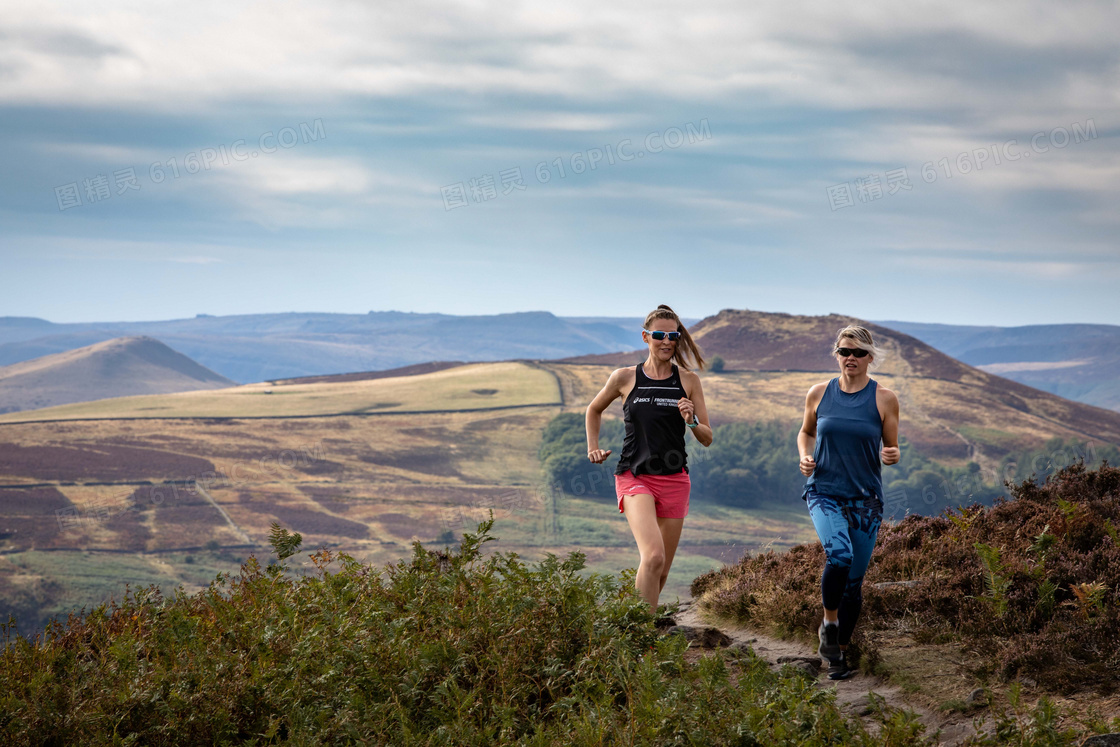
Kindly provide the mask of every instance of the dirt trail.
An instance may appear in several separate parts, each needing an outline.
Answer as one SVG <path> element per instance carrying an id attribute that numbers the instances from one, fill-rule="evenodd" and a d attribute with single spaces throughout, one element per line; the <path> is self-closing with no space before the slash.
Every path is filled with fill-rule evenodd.
<path id="1" fill-rule="evenodd" d="M 217 503 L 201 485 L 195 483 L 195 487 L 199 494 L 221 515 L 237 537 L 244 543 L 251 544 L 252 540 L 245 531 L 238 526 L 220 504 Z"/>
<path id="2" fill-rule="evenodd" d="M 902 690 L 879 677 L 859 672 L 850 679 L 842 681 L 829 680 L 822 669 L 818 682 L 819 686 L 834 689 L 839 707 L 867 719 L 871 714 L 868 692 L 883 698 L 888 707 L 913 711 L 926 727 L 925 737 L 938 736 L 938 745 L 958 745 L 976 733 L 972 716 L 958 713 L 946 714 L 933 711 L 907 701 Z M 714 626 L 731 638 L 734 643 L 746 644 L 761 658 L 769 662 L 774 669 L 780 668 L 779 660 L 789 656 L 795 659 L 819 659 L 816 651 L 798 642 L 775 639 L 750 629 L 729 624 L 725 621 L 712 621 L 704 617 L 699 609 L 690 601 L 681 602 L 681 611 L 673 616 L 678 625 L 698 628 Z M 986 729 L 992 726 L 991 719 L 986 718 L 982 728 Z M 868 718 L 866 722 L 872 731 L 877 726 Z"/>

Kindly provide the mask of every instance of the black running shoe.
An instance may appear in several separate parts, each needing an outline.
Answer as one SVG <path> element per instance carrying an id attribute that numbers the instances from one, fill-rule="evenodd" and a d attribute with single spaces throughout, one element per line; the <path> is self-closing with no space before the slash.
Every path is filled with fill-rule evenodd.
<path id="1" fill-rule="evenodd" d="M 840 657 L 837 661 L 832 661 L 828 670 L 828 676 L 830 680 L 845 680 L 855 675 L 857 670 L 849 667 L 846 654 L 842 651 Z"/>
<path id="2" fill-rule="evenodd" d="M 818 631 L 820 643 L 819 650 L 819 655 L 833 664 L 842 659 L 842 653 L 838 642 L 839 628 L 838 623 L 829 623 L 822 621 Z"/>

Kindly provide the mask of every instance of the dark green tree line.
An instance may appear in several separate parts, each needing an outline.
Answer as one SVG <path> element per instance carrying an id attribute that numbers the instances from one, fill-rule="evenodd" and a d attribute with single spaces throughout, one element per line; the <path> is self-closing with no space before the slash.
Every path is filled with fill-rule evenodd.
<path id="1" fill-rule="evenodd" d="M 1120 464 L 1120 450 L 1114 445 L 1055 438 L 1036 449 L 1010 453 L 1000 460 L 997 467 L 984 469 L 975 461 L 958 467 L 941 464 L 924 456 L 904 437 L 900 439 L 901 462 L 883 468 L 885 517 L 899 519 L 909 513 L 934 516 L 946 509 L 975 504 L 992 505 L 997 498 L 1008 496 L 1007 484 L 1032 478 L 1040 484 L 1057 471 L 1081 460 L 1091 469 L 1105 462 Z M 713 445 L 706 449 L 688 438 L 688 462 L 694 497 L 728 506 L 755 508 L 795 503 L 801 498 L 805 479 L 798 471 L 796 437 L 800 424 L 772 421 L 734 423 L 715 427 Z M 624 437 L 624 426 L 621 420 L 603 420 L 599 446 L 614 451 L 603 466 L 587 461 L 584 415 L 566 412 L 553 419 L 545 429 L 539 455 L 549 483 L 568 495 L 614 498 L 614 474 Z"/>

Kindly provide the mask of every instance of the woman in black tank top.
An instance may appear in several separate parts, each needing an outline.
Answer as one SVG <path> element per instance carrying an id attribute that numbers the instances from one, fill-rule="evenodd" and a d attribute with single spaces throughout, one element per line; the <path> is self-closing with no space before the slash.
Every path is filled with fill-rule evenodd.
<path id="1" fill-rule="evenodd" d="M 646 316 L 642 336 L 649 349 L 645 363 L 615 371 L 588 407 L 586 418 L 589 461 L 601 464 L 612 452 L 598 448 L 602 414 L 617 398 L 622 398 L 626 435 L 616 475 L 616 491 L 620 513 L 624 513 L 639 548 L 640 560 L 634 584 L 656 615 L 659 593 L 665 585 L 688 509 L 689 491 L 685 437 L 688 429 L 704 447 L 712 443 L 712 434 L 699 377 L 689 368 L 702 368 L 704 362 L 699 349 L 672 309 L 663 305 Z"/>

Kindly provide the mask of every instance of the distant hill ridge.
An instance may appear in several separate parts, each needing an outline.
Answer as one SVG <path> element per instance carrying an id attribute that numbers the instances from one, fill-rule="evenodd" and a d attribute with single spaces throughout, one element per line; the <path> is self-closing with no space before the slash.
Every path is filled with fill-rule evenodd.
<path id="1" fill-rule="evenodd" d="M 837 368 L 828 351 L 837 331 L 848 324 L 860 324 L 870 329 L 886 352 L 879 375 L 937 380 L 962 385 L 936 393 L 930 388 L 916 400 L 930 417 L 940 425 L 928 430 L 923 440 L 946 425 L 958 433 L 960 425 L 991 429 L 999 422 L 984 422 L 980 413 L 1006 408 L 1027 418 L 1062 426 L 1082 436 L 1120 444 L 1120 414 L 1077 402 L 975 368 L 955 359 L 916 338 L 875 323 L 841 315 L 809 316 L 727 309 L 690 327 L 690 331 L 708 358 L 718 353 L 725 361 L 727 369 L 737 371 L 834 373 Z M 643 349 L 627 352 L 569 358 L 563 362 L 622 366 L 631 365 L 645 357 Z"/>
<path id="2" fill-rule="evenodd" d="M 146 336 L 134 336 L 113 339 L 85 347 L 49 355 L 0 368 L 0 412 L 12 412 L 115 397 L 143 394 L 161 394 L 232 386 L 236 383 L 208 369 L 157 340 Z"/>
<path id="3" fill-rule="evenodd" d="M 894 321 L 882 321 L 882 325 L 910 334 L 962 361 L 986 371 L 1065 397 L 1098 406 L 1120 411 L 1120 326 L 1095 324 L 1034 325 L 1008 328 L 935 324 Z"/>
<path id="4" fill-rule="evenodd" d="M 548 359 L 590 352 L 610 352 L 640 341 L 640 318 L 564 318 L 542 311 L 470 316 L 371 311 L 367 314 L 293 313 L 209 316 L 164 321 L 57 324 L 34 318 L 0 317 L 0 365 L 6 365 L 123 336 L 147 335 L 158 339 L 222 376 L 244 383 L 398 368 L 433 361 L 460 361 L 473 362 L 518 359 Z"/>
<path id="5" fill-rule="evenodd" d="M 453 522 L 484 518 L 491 508 L 516 530 L 518 552 L 579 545 L 623 568 L 625 525 L 611 507 L 576 495 L 591 479 L 559 486 L 572 494 L 561 501 L 541 480 L 540 437 L 558 415 L 579 415 L 602 385 L 610 365 L 634 364 L 644 353 L 632 348 L 589 365 L 539 360 L 480 363 L 435 370 L 436 364 L 395 371 L 391 379 L 351 373 L 314 381 L 273 380 L 226 389 L 110 399 L 0 416 L 0 598 L 38 619 L 39 610 L 65 610 L 67 587 L 29 584 L 67 577 L 89 579 L 91 560 L 58 563 L 39 551 L 120 553 L 104 573 L 115 583 L 133 568 L 130 553 L 195 552 L 212 541 L 241 552 L 245 534 L 260 545 L 276 520 L 318 543 L 386 561 L 399 559 L 412 541 L 443 538 Z M 912 471 L 904 479 L 898 467 L 887 469 L 887 512 L 926 512 L 933 505 L 969 505 L 974 494 L 1015 474 L 1023 476 L 1120 442 L 1120 414 L 1072 402 L 970 367 L 905 334 L 870 323 L 888 352 L 878 378 L 899 394 Z M 728 310 L 691 325 L 707 355 L 723 355 L 728 371 L 704 374 L 705 392 L 715 426 L 741 424 L 740 435 L 756 424 L 791 435 L 802 417 L 806 389 L 834 374 L 828 349 L 838 328 L 854 320 L 837 314 L 815 317 Z M 724 558 L 732 541 L 749 548 L 811 534 L 802 511 L 788 521 L 703 512 L 707 498 L 697 501 L 697 523 L 703 517 L 705 544 L 681 549 L 686 558 Z M 740 471 L 745 494 L 754 467 L 731 435 L 689 458 L 698 467 L 701 455 Z M 175 587 L 195 565 L 149 564 Z M 459 321 L 459 342 L 478 340 L 480 320 Z M 546 509 L 560 511 L 565 518 L 549 530 Z M 781 469 L 780 442 L 765 451 Z M 622 330 L 629 347 L 640 339 L 632 326 Z M 206 496 L 181 489 L 191 482 L 205 488 Z M 528 319 L 504 320 L 537 330 Z M 379 337 L 384 349 L 398 344 Z M 618 402 L 607 417 L 621 415 Z"/>
<path id="6" fill-rule="evenodd" d="M 601 362 L 619 358 L 617 351 L 640 347 L 640 317 L 559 317 L 545 311 L 469 316 L 372 311 L 367 314 L 308 313 L 298 312 L 213 316 L 141 322 L 54 323 L 30 317 L 0 317 L 0 367 L 120 337 L 143 335 L 155 338 L 219 374 L 240 383 L 381 371 L 437 361 L 488 361 L 518 359 L 560 359 L 573 356 L 602 355 Z M 874 328 L 894 330 L 916 338 L 967 364 L 1073 400 L 1120 411 L 1120 326 L 1079 324 L 991 327 L 877 321 Z M 738 310 L 746 329 L 713 337 L 744 353 L 733 365 L 746 370 L 831 370 L 829 361 L 815 355 L 822 348 L 809 339 L 795 336 L 797 326 L 831 335 L 829 327 L 847 319 L 839 314 L 817 317 Z M 766 342 L 772 334 L 783 335 L 784 345 L 760 360 L 757 344 Z M 924 374 L 952 379 L 952 371 L 930 372 L 945 365 L 944 359 L 929 359 Z M 726 311 L 695 326 L 727 324 Z M 765 332 L 780 317 L 787 321 Z"/>
<path id="7" fill-rule="evenodd" d="M 976 369 L 947 355 L 914 337 L 868 321 L 842 315 L 808 316 L 746 310 L 725 309 L 691 327 L 690 332 L 708 358 L 716 354 L 721 355 L 729 369 L 748 371 L 809 371 L 834 372 L 837 367 L 829 352 L 836 332 L 848 324 L 859 324 L 868 328 L 888 351 L 879 373 L 926 376 L 954 381 L 964 381 L 972 377 L 975 384 L 986 380 Z M 644 356 L 644 350 L 637 349 L 631 352 L 581 356 L 566 359 L 567 362 L 630 365 L 635 358 Z"/>

